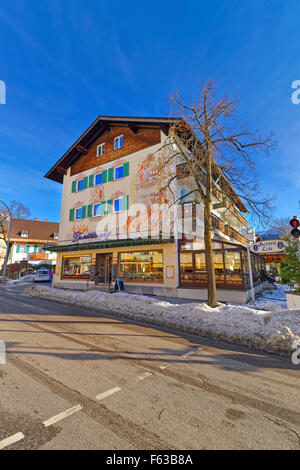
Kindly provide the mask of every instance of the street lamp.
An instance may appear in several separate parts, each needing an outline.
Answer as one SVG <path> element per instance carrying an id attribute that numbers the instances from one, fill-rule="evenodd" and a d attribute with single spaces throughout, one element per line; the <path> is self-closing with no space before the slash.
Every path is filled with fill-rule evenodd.
<path id="1" fill-rule="evenodd" d="M 6 254 L 3 267 L 3 276 L 7 275 L 6 274 L 6 267 L 8 259 L 9 251 L 9 246 L 11 231 L 12 221 L 12 217 L 11 212 L 8 206 L 1 200 L 0 199 L 0 203 L 1 203 L 7 208 L 9 215 L 10 219 L 9 224 L 9 228 L 7 241 Z"/>

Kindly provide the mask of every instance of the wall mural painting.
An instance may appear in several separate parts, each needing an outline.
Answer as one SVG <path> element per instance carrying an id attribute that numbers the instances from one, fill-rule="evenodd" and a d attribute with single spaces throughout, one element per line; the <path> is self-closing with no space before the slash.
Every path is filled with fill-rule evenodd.
<path id="1" fill-rule="evenodd" d="M 163 178 L 160 169 L 162 163 L 159 156 L 158 157 L 149 153 L 145 160 L 144 160 L 138 164 L 136 175 L 136 181 L 137 201 L 145 205 L 147 209 L 145 213 L 142 214 L 138 212 L 136 215 L 132 215 L 127 218 L 124 228 L 128 233 L 135 233 L 141 230 L 144 237 L 148 234 L 143 233 L 143 226 L 145 227 L 150 226 L 151 214 L 151 204 L 168 204 L 169 200 L 167 196 L 167 192 L 162 190 L 163 184 Z M 158 221 L 151 221 L 151 226 L 152 230 L 156 230 L 161 223 L 161 214 Z"/>
<path id="2" fill-rule="evenodd" d="M 80 208 L 85 205 L 84 202 L 80 201 L 76 202 L 73 206 L 74 209 Z"/>
<path id="3" fill-rule="evenodd" d="M 117 190 L 116 192 L 112 194 L 110 198 L 113 199 L 115 199 L 120 198 L 126 194 L 125 192 Z"/>
<path id="4" fill-rule="evenodd" d="M 76 225 L 74 224 L 72 228 L 72 232 L 73 236 L 76 232 L 88 233 L 89 232 L 89 228 L 88 225 L 84 224 Z"/>
<path id="5" fill-rule="evenodd" d="M 102 188 L 97 188 L 93 190 L 91 198 L 91 204 L 98 203 L 104 200 L 104 189 Z"/>

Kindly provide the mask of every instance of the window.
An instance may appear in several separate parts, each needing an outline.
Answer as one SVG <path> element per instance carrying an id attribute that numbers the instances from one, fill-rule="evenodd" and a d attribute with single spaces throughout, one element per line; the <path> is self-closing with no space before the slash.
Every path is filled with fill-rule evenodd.
<path id="1" fill-rule="evenodd" d="M 29 232 L 28 230 L 21 230 L 21 237 L 26 238 L 28 238 Z"/>
<path id="2" fill-rule="evenodd" d="M 79 257 L 63 257 L 62 270 L 62 278 L 70 278 L 75 279 L 86 278 L 89 276 L 91 263 L 91 255 L 86 255 Z"/>
<path id="3" fill-rule="evenodd" d="M 124 166 L 120 166 L 120 167 L 115 168 L 115 178 L 116 180 L 124 177 Z"/>
<path id="4" fill-rule="evenodd" d="M 97 148 L 97 152 L 96 156 L 99 157 L 103 155 L 104 155 L 105 151 L 105 143 L 102 143 L 98 145 Z"/>
<path id="5" fill-rule="evenodd" d="M 123 210 L 123 198 L 118 198 L 120 199 L 115 199 L 114 202 L 114 212 L 119 212 Z"/>
<path id="6" fill-rule="evenodd" d="M 99 204 L 95 204 L 93 210 L 93 216 L 100 216 L 101 214 L 101 203 L 97 203 Z"/>
<path id="7" fill-rule="evenodd" d="M 103 177 L 101 172 L 99 175 L 98 173 L 95 177 L 95 185 L 99 185 L 103 183 Z"/>
<path id="8" fill-rule="evenodd" d="M 79 180 L 77 184 L 77 191 L 80 191 L 84 189 L 84 180 L 82 179 L 83 180 Z"/>
<path id="9" fill-rule="evenodd" d="M 114 150 L 115 150 L 119 149 L 123 147 L 123 135 L 119 135 L 121 136 L 115 137 L 114 142 Z"/>
<path id="10" fill-rule="evenodd" d="M 147 251 L 145 252 L 132 252 L 120 253 L 120 277 L 124 278 L 127 281 L 143 282 L 147 283 L 163 282 L 163 256 L 162 251 Z"/>
<path id="11" fill-rule="evenodd" d="M 80 209 L 76 209 L 76 220 L 81 219 L 82 217 L 82 208 L 78 208 Z"/>
<path id="12" fill-rule="evenodd" d="M 20 249 L 20 253 L 26 253 L 26 246 L 23 245 L 23 247 L 21 244 Z"/>

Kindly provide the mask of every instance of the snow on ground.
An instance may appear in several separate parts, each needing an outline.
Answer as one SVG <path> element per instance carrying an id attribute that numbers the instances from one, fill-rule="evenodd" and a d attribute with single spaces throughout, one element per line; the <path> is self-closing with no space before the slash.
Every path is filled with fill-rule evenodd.
<path id="1" fill-rule="evenodd" d="M 95 290 L 80 291 L 52 288 L 48 286 L 32 286 L 25 289 L 24 293 L 33 297 L 61 302 L 80 307 L 87 307 L 103 313 L 113 313 L 133 319 L 146 321 L 200 335 L 207 336 L 263 350 L 290 354 L 293 350 L 292 345 L 295 340 L 300 340 L 300 310 L 289 310 L 273 302 L 261 301 L 246 305 L 228 304 L 220 304 L 214 310 L 204 303 L 196 302 L 181 304 L 176 304 L 146 296 L 122 293 L 116 293 L 112 294 Z"/>
<path id="2" fill-rule="evenodd" d="M 16 284 L 23 282 L 33 281 L 34 277 L 34 274 L 28 274 L 16 280 L 12 280 L 11 283 Z"/>

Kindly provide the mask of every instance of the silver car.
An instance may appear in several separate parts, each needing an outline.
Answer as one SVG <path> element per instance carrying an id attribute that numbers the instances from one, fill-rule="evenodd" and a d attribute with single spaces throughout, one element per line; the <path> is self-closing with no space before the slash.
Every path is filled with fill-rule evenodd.
<path id="1" fill-rule="evenodd" d="M 50 281 L 50 277 L 49 270 L 45 269 L 39 269 L 36 273 L 34 277 L 34 282 L 43 282 Z"/>

